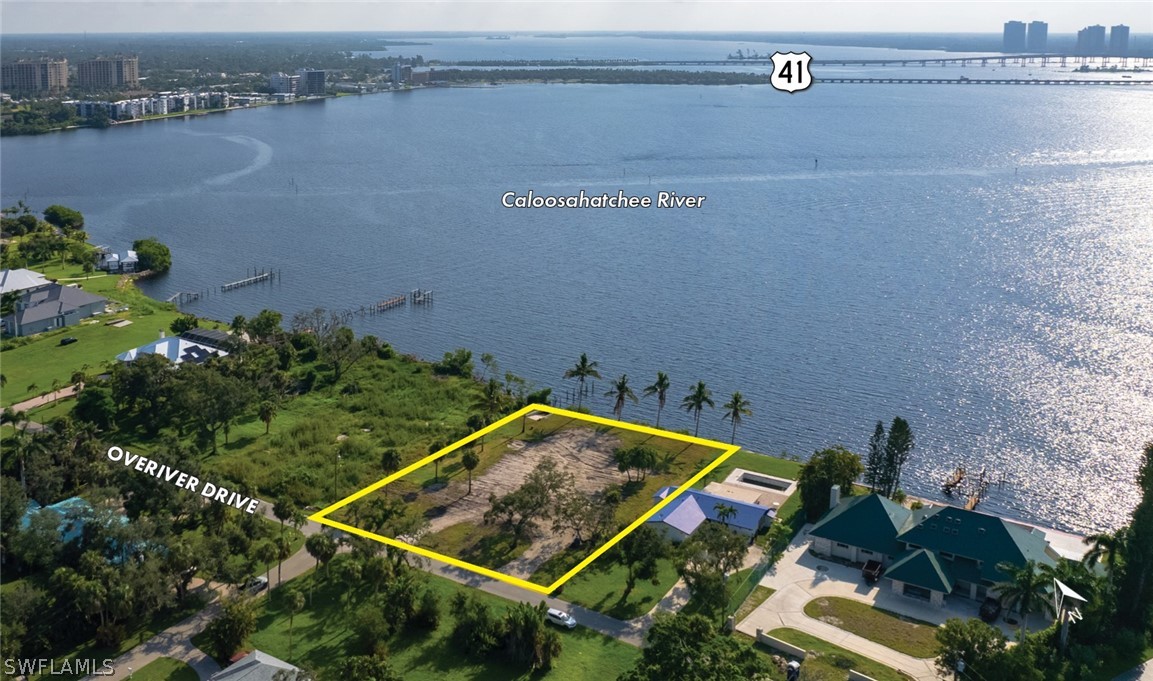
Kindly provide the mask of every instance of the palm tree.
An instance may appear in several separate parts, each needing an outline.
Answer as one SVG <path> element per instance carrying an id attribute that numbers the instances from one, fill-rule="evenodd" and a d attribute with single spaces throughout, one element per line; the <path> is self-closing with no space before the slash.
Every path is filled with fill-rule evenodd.
<path id="1" fill-rule="evenodd" d="M 717 504 L 715 508 L 718 517 L 722 522 L 725 527 L 728 527 L 728 521 L 736 515 L 736 508 L 727 504 Z"/>
<path id="2" fill-rule="evenodd" d="M 1090 568 L 1102 561 L 1105 565 L 1112 581 L 1118 559 L 1124 552 L 1127 536 L 1127 528 L 1122 528 L 1112 533 L 1105 532 L 1088 536 L 1082 541 L 1091 547 L 1083 558 L 1084 563 Z"/>
<path id="3" fill-rule="evenodd" d="M 656 381 L 648 387 L 644 388 L 643 393 L 644 396 L 656 395 L 658 399 L 658 412 L 656 421 L 656 425 L 659 429 L 661 414 L 666 403 L 667 393 L 670 387 L 670 382 L 668 376 L 663 372 L 658 372 Z"/>
<path id="4" fill-rule="evenodd" d="M 571 369 L 565 372 L 564 379 L 574 378 L 578 379 L 579 383 L 578 402 L 578 407 L 581 406 L 585 385 L 586 378 L 595 378 L 600 380 L 601 376 L 597 370 L 598 362 L 589 360 L 586 353 L 582 353 L 576 365 Z"/>
<path id="5" fill-rule="evenodd" d="M 695 419 L 694 437 L 698 434 L 699 430 L 700 415 L 705 405 L 711 408 L 715 407 L 715 404 L 711 397 L 711 391 L 708 389 L 703 381 L 699 381 L 692 390 L 682 401 L 682 408 L 690 412 L 694 413 Z"/>
<path id="6" fill-rule="evenodd" d="M 605 396 L 615 398 L 614 408 L 613 411 L 617 419 L 621 420 L 624 406 L 626 399 L 631 399 L 634 403 L 637 402 L 637 397 L 628 385 L 628 379 L 627 374 L 622 374 L 622 376 L 613 383 L 613 388 L 605 393 Z"/>
<path id="7" fill-rule="evenodd" d="M 740 392 L 734 392 L 730 400 L 722 406 L 727 410 L 723 418 L 732 421 L 732 432 L 731 443 L 735 443 L 735 435 L 737 427 L 742 422 L 742 416 L 752 416 L 749 400 L 744 399 Z"/>
<path id="8" fill-rule="evenodd" d="M 1008 580 L 998 583 L 993 587 L 1000 595 L 1005 606 L 1011 611 L 1016 608 L 1021 616 L 1020 637 L 1023 640 L 1027 618 L 1030 613 L 1039 611 L 1052 612 L 1052 604 L 1047 593 L 1051 582 L 1039 569 L 1038 561 L 1028 560 L 1023 566 L 1008 562 L 999 563 L 996 568 L 1003 574 L 1008 575 Z"/>
<path id="9" fill-rule="evenodd" d="M 294 616 L 303 610 L 305 603 L 304 595 L 295 589 L 291 589 L 286 595 L 286 602 L 290 615 L 289 642 L 289 650 L 290 656 L 292 651 L 292 633 Z"/>
<path id="10" fill-rule="evenodd" d="M 269 434 L 270 425 L 277 412 L 277 405 L 275 401 L 271 400 L 263 400 L 258 407 L 258 418 L 265 424 L 266 428 L 265 434 Z"/>
<path id="11" fill-rule="evenodd" d="M 381 466 L 385 473 L 390 475 L 400 469 L 401 465 L 401 456 L 397 449 L 389 448 L 383 451 L 381 455 Z"/>
<path id="12" fill-rule="evenodd" d="M 494 422 L 504 409 L 505 397 L 500 382 L 494 378 L 490 378 L 484 387 L 482 394 L 474 403 L 472 407 L 480 411 L 484 419 L 488 423 Z"/>
<path id="13" fill-rule="evenodd" d="M 462 466 L 468 471 L 468 490 L 467 494 L 471 494 L 472 472 L 479 464 L 479 456 L 470 448 L 463 453 L 461 461 Z"/>

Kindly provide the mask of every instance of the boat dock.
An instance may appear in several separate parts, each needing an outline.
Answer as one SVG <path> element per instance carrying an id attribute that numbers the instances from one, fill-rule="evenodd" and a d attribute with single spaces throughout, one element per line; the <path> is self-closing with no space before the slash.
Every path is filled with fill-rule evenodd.
<path id="1" fill-rule="evenodd" d="M 951 495 L 956 488 L 962 484 L 965 478 L 965 471 L 964 467 L 957 467 L 951 477 L 950 477 L 942 484 L 942 491 L 947 495 Z"/>
<path id="2" fill-rule="evenodd" d="M 174 303 L 178 307 L 185 303 L 198 301 L 213 295 L 264 282 L 280 281 L 282 271 L 278 269 L 262 269 L 254 268 L 247 273 L 244 279 L 196 291 L 182 291 L 174 293 L 167 298 L 165 302 Z"/>
<path id="3" fill-rule="evenodd" d="M 252 275 L 242 280 L 224 284 L 219 287 L 220 292 L 225 292 L 266 281 L 270 281 L 275 278 L 279 278 L 279 270 L 254 270 Z"/>
<path id="4" fill-rule="evenodd" d="M 335 313 L 342 322 L 346 322 L 355 317 L 362 317 L 375 315 L 393 309 L 406 306 L 411 298 L 413 304 L 423 304 L 431 301 L 431 291 L 422 291 L 418 289 L 409 294 L 398 294 L 368 305 L 364 305 L 357 308 L 348 308 Z M 424 298 L 427 293 L 428 299 Z"/>

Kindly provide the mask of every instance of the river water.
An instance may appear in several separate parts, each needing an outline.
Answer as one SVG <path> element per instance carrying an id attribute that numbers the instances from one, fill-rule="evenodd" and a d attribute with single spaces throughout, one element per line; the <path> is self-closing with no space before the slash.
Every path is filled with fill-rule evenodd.
<path id="1" fill-rule="evenodd" d="M 186 308 L 222 320 L 272 307 L 290 314 L 315 307 L 356 308 L 418 287 L 436 290 L 434 306 L 397 309 L 355 322 L 355 327 L 429 359 L 460 346 L 495 354 L 503 367 L 565 396 L 564 372 L 586 351 L 604 376 L 588 406 L 608 415 L 607 380 L 626 372 L 638 393 L 662 369 L 675 385 L 661 425 L 691 429 L 691 416 L 675 407 L 697 379 L 710 385 L 718 407 L 702 417 L 701 436 L 729 439 L 719 406 L 737 389 L 753 404 L 736 440 L 752 450 L 802 456 L 835 443 L 863 452 L 874 423 L 900 414 L 910 421 L 918 443 L 903 486 L 910 492 L 938 499 L 940 483 L 957 464 L 1006 477 L 981 508 L 1078 532 L 1116 528 L 1138 500 L 1134 479 L 1141 446 L 1153 436 L 1153 92 L 1106 88 L 819 85 L 792 97 L 765 87 L 549 85 L 441 89 L 357 97 L 34 137 L 5 138 L 0 154 L 2 203 L 65 204 L 83 211 L 93 241 L 123 249 L 136 237 L 155 235 L 173 248 L 173 272 L 144 286 L 155 297 L 212 288 L 261 267 L 281 270 L 281 282 L 215 294 Z M 708 198 L 696 209 L 512 209 L 501 207 L 504 192 L 543 194 L 672 192 Z M 626 406 L 625 418 L 654 420 L 652 399 Z M 621 42 L 592 56 L 631 56 Z"/>

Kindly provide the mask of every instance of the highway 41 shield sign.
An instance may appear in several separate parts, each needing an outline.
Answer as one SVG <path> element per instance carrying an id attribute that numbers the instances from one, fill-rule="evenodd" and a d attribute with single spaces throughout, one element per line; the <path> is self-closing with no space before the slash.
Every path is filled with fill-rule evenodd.
<path id="1" fill-rule="evenodd" d="M 813 79 L 809 67 L 812 57 L 806 52 L 799 53 L 791 52 L 785 53 L 777 52 L 772 55 L 773 71 L 769 83 L 777 90 L 792 93 L 806 89 L 811 86 Z"/>

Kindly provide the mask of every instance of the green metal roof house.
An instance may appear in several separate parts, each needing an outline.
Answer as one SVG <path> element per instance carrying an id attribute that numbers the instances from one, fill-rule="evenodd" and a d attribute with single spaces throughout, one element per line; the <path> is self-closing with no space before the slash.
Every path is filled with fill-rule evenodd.
<path id="1" fill-rule="evenodd" d="M 978 600 L 984 599 L 993 585 L 1008 578 L 996 568 L 1002 561 L 1021 566 L 1030 559 L 1043 564 L 1054 564 L 1058 558 L 1041 532 L 1009 522 L 999 517 L 949 506 L 929 507 L 916 510 L 907 509 L 880 495 L 870 494 L 844 498 L 813 526 L 809 533 L 815 555 L 856 563 L 877 560 L 886 566 L 885 578 L 891 580 L 893 591 L 942 605 L 945 596 L 950 594 Z"/>

